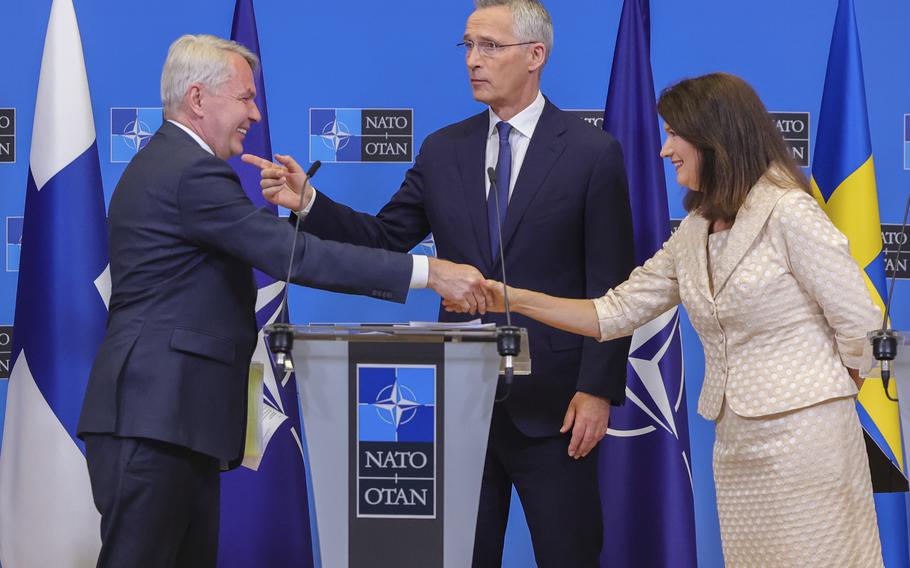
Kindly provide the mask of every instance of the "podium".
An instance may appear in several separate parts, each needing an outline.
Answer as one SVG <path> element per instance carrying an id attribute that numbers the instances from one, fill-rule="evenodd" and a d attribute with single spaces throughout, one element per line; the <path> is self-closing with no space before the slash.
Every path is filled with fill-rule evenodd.
<path id="1" fill-rule="evenodd" d="M 910 331 L 899 331 L 898 335 L 897 356 L 892 363 L 892 379 L 896 384 L 903 442 L 906 455 L 907 446 L 910 442 Z M 880 378 L 880 370 L 877 366 L 872 375 Z"/>
<path id="2" fill-rule="evenodd" d="M 311 478 L 321 564 L 324 568 L 423 568 L 428 567 L 467 568 L 471 565 L 480 487 L 500 362 L 494 327 L 455 328 L 363 325 L 359 326 L 294 326 L 292 356 L 296 374 Z M 522 329 L 522 355 L 516 363 L 516 375 L 530 372 L 526 334 Z"/>

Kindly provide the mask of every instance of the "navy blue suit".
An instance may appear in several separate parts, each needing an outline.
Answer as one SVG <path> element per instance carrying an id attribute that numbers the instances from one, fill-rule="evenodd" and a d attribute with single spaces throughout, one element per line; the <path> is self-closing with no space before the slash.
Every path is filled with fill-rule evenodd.
<path id="1" fill-rule="evenodd" d="M 199 491 L 215 492 L 215 531 L 217 531 L 217 472 L 220 464 L 237 464 L 242 456 L 247 399 L 247 375 L 257 336 L 255 305 L 257 291 L 252 272 L 253 266 L 278 279 L 285 278 L 292 241 L 297 240 L 292 280 L 298 284 L 404 302 L 408 292 L 412 261 L 407 255 L 329 242 L 294 230 L 265 209 L 256 209 L 247 197 L 229 164 L 210 154 L 179 127 L 166 122 L 127 167 L 111 199 L 109 219 L 112 292 L 107 332 L 93 366 L 78 428 L 79 435 L 85 437 L 95 499 L 101 511 L 103 540 L 141 540 L 142 535 L 124 533 L 111 524 L 118 498 L 107 485 L 124 481 L 109 478 L 111 469 L 128 468 L 145 455 L 148 469 L 174 458 L 178 468 L 190 463 L 208 486 Z M 123 447 L 98 444 L 99 435 L 119 439 L 140 439 L 146 445 Z M 101 559 L 110 565 L 127 565 L 129 556 L 106 557 L 103 549 Z M 167 492 L 149 504 L 187 497 Z M 137 519 L 136 529 L 155 526 L 152 512 L 147 525 Z M 181 523 L 177 517 L 162 524 L 164 528 Z M 187 565 L 210 562 L 184 557 Z M 149 556 L 140 565 L 157 565 Z"/>
<path id="2" fill-rule="evenodd" d="M 511 481 L 516 485 L 527 513 L 539 565 L 546 566 L 550 557 L 573 566 L 589 565 L 599 551 L 601 521 L 596 482 L 596 453 L 582 460 L 582 464 L 565 464 L 568 439 L 558 433 L 571 398 L 577 390 L 609 398 L 617 404 L 624 400 L 628 339 L 603 344 L 545 326 L 520 315 L 513 315 L 513 323 L 528 328 L 533 369 L 530 377 L 516 377 L 509 398 L 495 407 L 479 517 L 475 565 L 498 565 L 508 504 Z M 502 233 L 509 284 L 569 298 L 594 298 L 626 279 L 635 263 L 626 177 L 618 141 L 547 102 L 537 125 L 510 200 Z M 502 278 L 500 260 L 491 256 L 485 190 L 485 155 L 490 118 L 487 111 L 442 129 L 428 136 L 399 190 L 376 216 L 358 213 L 320 193 L 303 225 L 306 231 L 324 238 L 406 252 L 432 231 L 439 258 L 476 266 L 488 278 Z M 526 460 L 531 470 L 526 477 L 519 462 L 533 454 L 523 453 L 519 460 L 509 450 L 525 444 L 531 449 L 540 446 L 537 458 Z M 472 317 L 440 311 L 440 321 L 461 321 Z M 504 316 L 489 314 L 482 319 L 504 324 Z M 567 516 L 564 520 L 549 506 L 552 499 Z M 557 471 L 535 466 L 534 461 L 549 461 Z M 573 547 L 585 549 L 581 555 L 571 556 Z M 564 485 L 575 485 L 575 491 L 564 492 Z"/>

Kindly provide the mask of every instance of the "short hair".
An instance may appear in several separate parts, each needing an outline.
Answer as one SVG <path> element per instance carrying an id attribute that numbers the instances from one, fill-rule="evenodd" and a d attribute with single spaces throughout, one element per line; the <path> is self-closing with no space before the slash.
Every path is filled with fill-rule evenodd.
<path id="1" fill-rule="evenodd" d="M 519 42 L 542 42 L 546 50 L 546 57 L 548 58 L 553 48 L 553 40 L 554 36 L 552 21 L 549 13 L 539 0 L 474 0 L 476 10 L 500 6 L 511 8 L 513 23 L 513 33 Z"/>
<path id="2" fill-rule="evenodd" d="M 163 68 L 161 78 L 161 98 L 165 116 L 173 113 L 179 106 L 191 84 L 200 83 L 213 88 L 217 88 L 226 81 L 230 72 L 229 62 L 231 53 L 239 55 L 245 59 L 255 74 L 259 65 L 258 57 L 241 44 L 210 35 L 194 35 L 188 34 L 180 37 L 171 44 Z"/>
<path id="3" fill-rule="evenodd" d="M 750 190 L 766 173 L 772 182 L 784 187 L 797 187 L 811 194 L 808 181 L 788 150 L 771 117 L 754 89 L 744 79 L 725 73 L 713 73 L 680 81 L 662 90 L 658 104 L 658 112 L 676 134 L 696 147 L 700 154 L 697 191 L 689 191 L 682 202 L 688 212 L 696 212 L 711 220 L 733 221 Z"/>

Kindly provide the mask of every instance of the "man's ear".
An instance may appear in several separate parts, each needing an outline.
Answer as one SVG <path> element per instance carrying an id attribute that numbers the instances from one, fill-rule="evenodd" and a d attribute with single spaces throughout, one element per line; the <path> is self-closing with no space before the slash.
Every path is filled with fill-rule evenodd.
<path id="1" fill-rule="evenodd" d="M 185 99 L 188 103 L 189 109 L 194 116 L 201 118 L 204 114 L 202 106 L 204 95 L 202 85 L 197 83 L 192 83 L 188 89 Z"/>
<path id="2" fill-rule="evenodd" d="M 539 71 L 546 61 L 546 48 L 543 43 L 538 42 L 531 45 L 530 54 L 531 54 L 528 68 L 529 72 Z"/>

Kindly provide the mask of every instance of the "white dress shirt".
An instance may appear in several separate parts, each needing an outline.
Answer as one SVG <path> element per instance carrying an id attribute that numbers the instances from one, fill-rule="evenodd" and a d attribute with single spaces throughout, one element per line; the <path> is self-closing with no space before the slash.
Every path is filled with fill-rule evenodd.
<path id="1" fill-rule="evenodd" d="M 214 155 L 213 151 L 196 133 L 186 126 L 174 120 L 168 119 L 168 121 L 178 127 L 185 132 L 192 138 L 207 152 L 212 155 Z"/>
<path id="2" fill-rule="evenodd" d="M 509 186 L 509 199 L 512 194 L 532 137 L 545 106 L 545 99 L 539 90 L 538 95 L 530 105 L 507 121 L 512 127 L 509 138 L 512 159 Z M 496 168 L 498 164 L 499 140 L 497 125 L 501 120 L 490 107 L 489 112 L 490 117 L 486 151 L 485 172 L 491 167 Z M 487 196 L 489 194 L 490 184 L 488 176 L 484 175 Z"/>
<path id="3" fill-rule="evenodd" d="M 409 287 L 412 289 L 419 288 L 426 288 L 429 274 L 429 265 L 427 256 L 417 255 L 412 255 L 412 273 Z M 213 151 L 196 133 L 186 126 L 176 121 L 168 119 L 168 121 L 181 129 L 197 142 L 204 150 L 213 155 Z M 315 196 L 315 189 L 314 196 L 309 203 L 299 214 L 306 215 L 312 206 Z"/>

